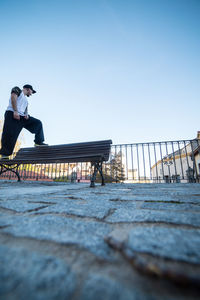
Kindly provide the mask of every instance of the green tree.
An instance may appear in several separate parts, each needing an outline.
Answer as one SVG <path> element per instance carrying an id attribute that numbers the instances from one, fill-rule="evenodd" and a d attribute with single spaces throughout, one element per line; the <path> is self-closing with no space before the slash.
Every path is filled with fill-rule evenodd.
<path id="1" fill-rule="evenodd" d="M 103 171 L 104 177 L 106 182 L 114 182 L 118 183 L 120 182 L 124 182 L 125 178 L 124 164 L 122 163 L 123 155 L 121 151 L 117 152 L 119 153 L 113 154 L 112 153 L 110 160 L 107 162 L 103 164 Z M 101 181 L 101 177 L 99 173 L 97 175 L 97 182 L 99 182 Z"/>

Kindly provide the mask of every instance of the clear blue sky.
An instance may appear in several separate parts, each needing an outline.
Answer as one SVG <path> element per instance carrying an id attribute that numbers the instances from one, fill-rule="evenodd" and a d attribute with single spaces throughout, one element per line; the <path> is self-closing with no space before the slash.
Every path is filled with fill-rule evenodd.
<path id="1" fill-rule="evenodd" d="M 124 143 L 194 138 L 200 125 L 200 0 L 194 0 L 56 0 L 34 0 L 24 1 L 0 0 L 0 84 L 1 88 L 0 111 L 0 119 L 3 119 L 4 112 L 7 106 L 11 88 L 16 85 L 21 87 L 26 83 L 31 83 L 38 93 L 30 98 L 29 113 L 43 121 L 46 140 L 49 144 L 68 143 L 111 138 L 114 143 Z M 24 146 L 32 146 L 32 135 L 23 129 Z"/>

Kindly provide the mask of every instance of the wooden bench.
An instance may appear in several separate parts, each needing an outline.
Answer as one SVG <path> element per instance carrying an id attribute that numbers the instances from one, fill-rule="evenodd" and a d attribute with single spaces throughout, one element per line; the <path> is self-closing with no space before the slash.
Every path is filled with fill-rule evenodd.
<path id="1" fill-rule="evenodd" d="M 14 158 L 10 160 L 0 159 L 0 175 L 5 172 L 10 171 L 15 173 L 20 181 L 20 177 L 18 169 L 21 164 L 38 164 L 61 163 L 69 163 L 90 162 L 93 169 L 93 173 L 91 177 L 91 182 L 90 186 L 94 187 L 97 174 L 98 170 L 101 176 L 102 185 L 105 185 L 102 169 L 102 164 L 104 161 L 108 161 L 112 142 L 111 140 L 103 140 L 101 141 L 89 142 L 68 144 L 48 146 L 25 148 L 21 148 L 16 154 Z"/>

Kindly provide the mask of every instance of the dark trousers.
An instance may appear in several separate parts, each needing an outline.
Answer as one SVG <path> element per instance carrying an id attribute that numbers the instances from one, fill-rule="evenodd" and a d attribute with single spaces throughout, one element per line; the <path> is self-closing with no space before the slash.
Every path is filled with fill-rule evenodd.
<path id="1" fill-rule="evenodd" d="M 8 156 L 12 154 L 18 137 L 20 133 L 23 128 L 27 129 L 31 133 L 35 134 L 35 138 L 34 142 L 38 144 L 42 143 L 44 140 L 44 136 L 42 122 L 39 120 L 30 116 L 28 120 L 27 121 L 24 117 L 20 116 L 20 120 L 17 120 L 13 118 L 13 112 L 11 111 L 6 111 L 5 113 L 5 117 L 3 131 L 2 135 L 1 144 L 0 154 L 7 155 L 9 155 Z"/>

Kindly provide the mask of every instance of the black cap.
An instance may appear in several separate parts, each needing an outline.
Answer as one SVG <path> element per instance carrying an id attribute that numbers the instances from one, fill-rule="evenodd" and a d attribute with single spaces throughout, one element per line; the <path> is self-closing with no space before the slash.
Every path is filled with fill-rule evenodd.
<path id="1" fill-rule="evenodd" d="M 36 92 L 31 85 L 27 84 L 22 87 L 24 88 L 28 88 L 32 90 L 33 94 L 36 93 Z"/>

